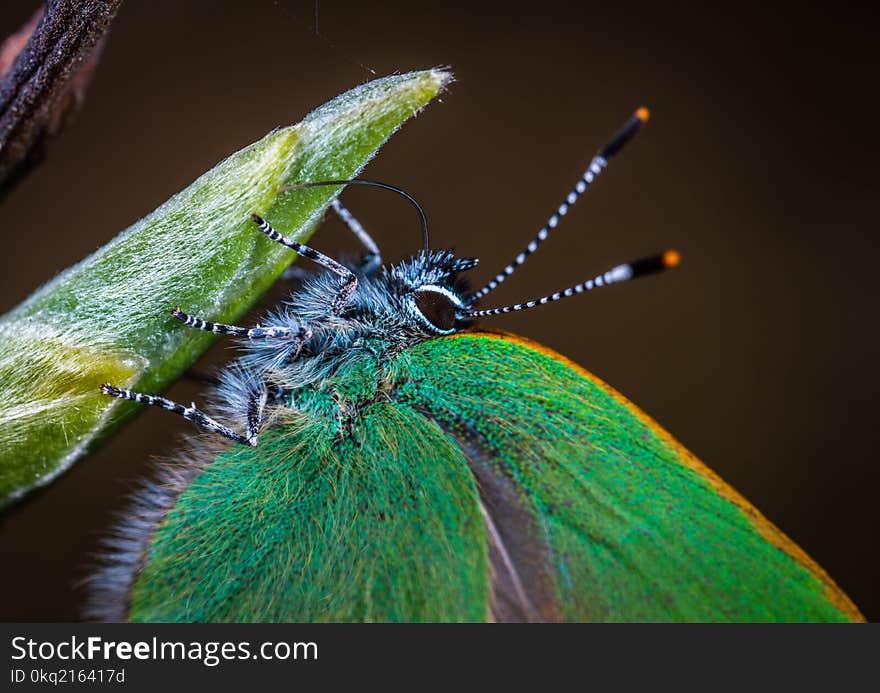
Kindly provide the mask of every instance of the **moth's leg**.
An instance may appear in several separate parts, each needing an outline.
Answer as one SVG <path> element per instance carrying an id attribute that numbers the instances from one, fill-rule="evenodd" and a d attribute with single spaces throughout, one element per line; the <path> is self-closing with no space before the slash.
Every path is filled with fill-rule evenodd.
<path id="1" fill-rule="evenodd" d="M 369 276 L 373 275 L 382 267 L 382 258 L 380 249 L 371 236 L 359 221 L 338 199 L 334 199 L 331 204 L 333 210 L 357 238 L 367 251 L 358 268 L 360 273 Z M 311 274 L 299 265 L 294 264 L 286 268 L 281 275 L 281 280 L 292 284 L 302 284 Z"/>
<path id="2" fill-rule="evenodd" d="M 340 276 L 342 280 L 342 284 L 336 296 L 331 303 L 331 314 L 339 314 L 350 299 L 357 287 L 357 277 L 352 271 L 328 256 L 305 245 L 299 243 L 282 235 L 257 214 L 252 214 L 252 218 L 264 234 L 272 240 L 292 249 L 301 255 L 313 261 Z"/>
<path id="3" fill-rule="evenodd" d="M 252 428 L 252 419 L 249 411 L 248 420 L 248 436 L 243 436 L 213 419 L 198 409 L 194 403 L 187 407 L 162 397 L 135 392 L 106 383 L 99 388 L 105 394 L 120 399 L 133 401 L 159 407 L 180 415 L 204 429 L 245 445 L 256 446 L 258 432 L 261 421 L 262 407 L 259 408 L 257 416 L 253 420 L 257 428 Z M 265 402 L 265 396 L 263 396 L 263 405 Z"/>
<path id="4" fill-rule="evenodd" d="M 188 326 L 201 330 L 215 333 L 235 336 L 252 340 L 270 338 L 287 339 L 299 341 L 302 346 L 312 335 L 312 331 L 307 326 L 291 327 L 278 326 L 270 327 L 256 327 L 248 328 L 218 323 L 214 323 L 188 314 L 177 307 L 171 311 L 172 316 L 178 319 Z"/>
<path id="5" fill-rule="evenodd" d="M 248 443 L 256 448 L 259 435 L 263 422 L 263 417 L 268 395 L 268 393 L 264 385 L 260 390 L 253 390 L 249 393 L 247 413 L 247 423 L 246 430 Z"/>
<path id="6" fill-rule="evenodd" d="M 359 268 L 363 274 L 369 276 L 374 274 L 381 267 L 382 263 L 381 251 L 378 246 L 360 222 L 353 216 L 349 210 L 340 203 L 338 199 L 334 199 L 331 205 L 333 209 L 340 218 L 363 245 L 367 252 Z"/>

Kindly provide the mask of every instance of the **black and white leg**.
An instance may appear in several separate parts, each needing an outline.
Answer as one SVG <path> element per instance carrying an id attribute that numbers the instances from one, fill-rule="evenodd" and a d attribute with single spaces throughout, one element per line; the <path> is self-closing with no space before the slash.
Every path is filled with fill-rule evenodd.
<path id="1" fill-rule="evenodd" d="M 338 199 L 334 199 L 331 205 L 334 211 L 361 243 L 367 252 L 361 264 L 360 271 L 366 275 L 372 275 L 381 267 L 382 263 L 381 251 L 373 239 L 363 226 L 352 214 L 348 209 L 341 204 Z"/>
<path id="2" fill-rule="evenodd" d="M 293 340 L 297 340 L 304 343 L 311 337 L 311 330 L 306 326 L 290 327 L 282 326 L 245 328 L 226 324 L 211 322 L 186 313 L 177 307 L 171 311 L 171 315 L 178 319 L 186 325 L 200 330 L 252 340 L 270 338 Z"/>
<path id="3" fill-rule="evenodd" d="M 247 438 L 250 444 L 255 447 L 257 443 L 258 438 L 263 422 L 263 416 L 267 400 L 268 394 L 264 387 L 259 390 L 252 390 L 249 394 L 247 412 L 247 423 L 246 428 Z"/>
<path id="4" fill-rule="evenodd" d="M 252 219 L 266 236 L 272 240 L 294 250 L 301 255 L 313 261 L 340 276 L 342 284 L 337 295 L 331 303 L 331 313 L 338 314 L 348 302 L 357 287 L 357 277 L 351 270 L 325 254 L 282 235 L 260 216 L 252 213 Z"/>
<path id="5" fill-rule="evenodd" d="M 382 267 L 381 252 L 377 244 L 359 221 L 338 199 L 334 199 L 331 204 L 333 210 L 365 248 L 366 252 L 359 266 L 359 270 L 363 275 L 372 276 Z M 310 276 L 309 272 L 299 265 L 295 264 L 286 268 L 281 276 L 282 281 L 300 285 Z"/>
<path id="6" fill-rule="evenodd" d="M 235 442 L 255 447 L 257 443 L 260 426 L 262 422 L 262 414 L 266 399 L 266 393 L 254 393 L 255 402 L 248 412 L 248 422 L 246 435 L 242 435 L 213 419 L 197 408 L 194 402 L 188 407 L 162 397 L 145 394 L 117 387 L 105 382 L 100 388 L 103 393 L 119 399 L 133 401 L 162 408 L 180 415 L 187 420 L 194 423 L 207 431 L 221 435 Z"/>

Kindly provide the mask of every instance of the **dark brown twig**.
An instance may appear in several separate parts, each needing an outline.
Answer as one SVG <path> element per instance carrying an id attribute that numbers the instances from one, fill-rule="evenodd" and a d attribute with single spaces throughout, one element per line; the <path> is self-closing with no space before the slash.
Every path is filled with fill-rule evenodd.
<path id="1" fill-rule="evenodd" d="M 48 0 L 44 9 L 38 10 L 30 21 L 0 47 L 0 196 L 4 195 L 33 165 L 41 160 L 45 138 L 58 132 L 69 115 L 79 107 L 84 97 L 85 90 L 100 54 L 104 37 L 120 5 L 122 0 Z"/>

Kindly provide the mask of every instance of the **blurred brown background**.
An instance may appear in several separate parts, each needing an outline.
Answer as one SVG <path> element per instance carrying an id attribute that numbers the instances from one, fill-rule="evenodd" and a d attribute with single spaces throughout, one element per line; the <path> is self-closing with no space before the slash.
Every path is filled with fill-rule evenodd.
<path id="1" fill-rule="evenodd" d="M 880 439 L 876 420 L 877 256 L 876 19 L 869 10 L 802 5 L 794 12 L 743 7 L 721 11 L 665 3 L 655 9 L 618 2 L 555 4 L 300 2 L 289 0 L 171 2 L 124 2 L 79 118 L 48 150 L 48 160 L 0 205 L 5 262 L 0 279 L 0 312 L 10 309 L 51 276 L 94 250 L 224 157 L 277 125 L 294 122 L 331 97 L 375 75 L 450 64 L 458 80 L 446 94 L 395 136 L 366 171 L 370 177 L 402 185 L 422 202 L 432 222 L 433 243 L 484 258 L 478 277 L 487 277 L 519 251 L 556 206 L 597 148 L 638 105 L 651 106 L 652 121 L 527 266 L 493 295 L 491 304 L 526 299 L 567 286 L 616 262 L 668 247 L 681 249 L 685 261 L 676 272 L 489 323 L 540 340 L 579 362 L 629 396 L 760 508 L 823 566 L 871 619 L 880 619 L 877 494 Z M 147 411 L 120 435 L 45 491 L 0 517 L 0 620 L 76 620 L 90 556 L 152 456 L 168 453 L 189 425 L 162 411 Z M 393 260 L 419 247 L 412 209 L 383 193 L 354 189 L 344 197 Z M 0 34 L 11 33 L 31 15 L 36 0 L 5 0 L 0 6 Z M 356 247 L 336 221 L 329 221 L 313 244 L 334 253 Z M 170 393 L 176 398 L 200 397 L 197 386 L 181 382 Z M 216 364 L 232 355 L 224 341 L 208 357 Z"/>

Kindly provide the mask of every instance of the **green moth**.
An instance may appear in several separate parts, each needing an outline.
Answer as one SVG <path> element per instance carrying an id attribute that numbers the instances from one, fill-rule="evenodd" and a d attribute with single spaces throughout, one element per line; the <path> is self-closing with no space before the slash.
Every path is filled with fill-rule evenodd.
<path id="1" fill-rule="evenodd" d="M 412 198 L 394 187 L 366 181 L 322 181 L 299 186 L 363 184 L 387 188 L 406 196 L 421 214 L 425 249 L 398 264 L 383 265 L 377 244 L 338 199 L 332 206 L 367 249 L 362 263 L 348 266 L 282 235 L 255 212 L 254 230 L 317 263 L 319 273 L 301 276 L 289 300 L 253 328 L 219 324 L 175 308 L 172 314 L 188 327 L 240 338 L 244 355 L 220 375 L 213 415 L 163 398 L 104 384 L 104 394 L 169 409 L 205 430 L 141 492 L 107 555 L 107 567 L 96 577 L 93 615 L 111 621 L 860 621 L 863 616 L 821 568 L 747 502 L 619 393 L 564 357 L 515 335 L 473 328 L 475 319 L 525 309 L 674 267 L 679 255 L 671 251 L 619 265 L 582 283 L 534 301 L 482 310 L 477 304 L 524 263 L 649 115 L 641 108 L 596 156 L 554 215 L 515 260 L 485 286 L 472 292 L 461 277 L 478 262 L 429 248 L 424 214 Z"/>

